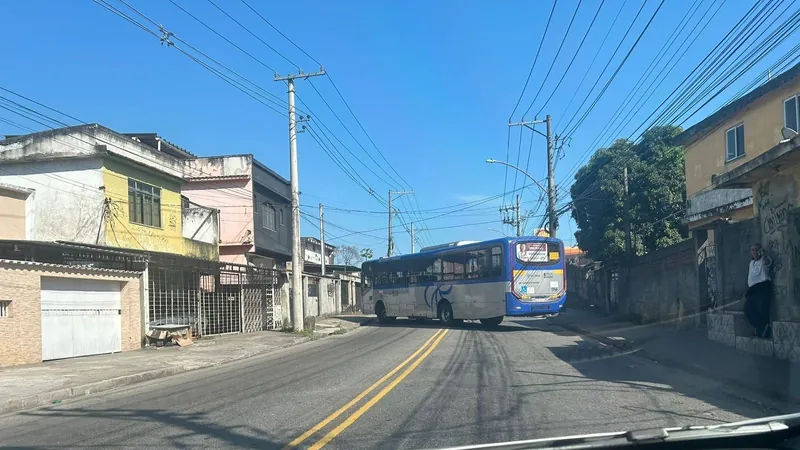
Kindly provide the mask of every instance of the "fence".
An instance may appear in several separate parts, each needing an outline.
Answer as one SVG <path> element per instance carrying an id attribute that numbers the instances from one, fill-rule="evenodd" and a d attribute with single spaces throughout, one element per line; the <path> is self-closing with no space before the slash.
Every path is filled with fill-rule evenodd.
<path id="1" fill-rule="evenodd" d="M 275 290 L 277 282 L 277 272 L 259 267 L 229 264 L 207 265 L 200 267 L 192 267 L 151 263 L 148 268 L 148 326 L 182 325 L 191 327 L 194 336 L 200 336 L 277 329 L 282 326 L 280 304 L 275 301 Z"/>

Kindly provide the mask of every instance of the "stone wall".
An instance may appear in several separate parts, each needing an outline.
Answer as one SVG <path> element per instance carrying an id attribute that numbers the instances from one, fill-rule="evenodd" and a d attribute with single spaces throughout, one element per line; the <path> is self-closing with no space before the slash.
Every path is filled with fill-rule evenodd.
<path id="1" fill-rule="evenodd" d="M 637 258 L 626 267 L 620 269 L 620 301 L 619 312 L 641 323 L 668 322 L 680 323 L 685 317 L 694 317 L 699 308 L 694 242 L 690 239 L 669 247 Z"/>
<path id="2" fill-rule="evenodd" d="M 641 323 L 666 322 L 681 323 L 687 317 L 695 318 L 700 309 L 698 279 L 694 244 L 693 240 L 687 240 L 670 247 L 635 258 L 628 262 L 613 264 L 608 264 L 601 268 L 568 266 L 567 275 L 568 301 L 570 305 L 578 307 L 593 307 L 610 314 L 619 314 Z M 697 320 L 690 320 L 687 324 L 694 326 Z"/>

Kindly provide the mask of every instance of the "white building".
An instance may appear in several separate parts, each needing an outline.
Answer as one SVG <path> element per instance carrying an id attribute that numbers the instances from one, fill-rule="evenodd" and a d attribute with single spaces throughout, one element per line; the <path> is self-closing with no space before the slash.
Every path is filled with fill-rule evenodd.
<path id="1" fill-rule="evenodd" d="M 301 240 L 303 262 L 320 265 L 322 262 L 322 254 L 321 243 L 319 239 L 312 237 L 302 237 Z M 325 264 L 334 265 L 334 255 L 337 247 L 325 243 Z"/>

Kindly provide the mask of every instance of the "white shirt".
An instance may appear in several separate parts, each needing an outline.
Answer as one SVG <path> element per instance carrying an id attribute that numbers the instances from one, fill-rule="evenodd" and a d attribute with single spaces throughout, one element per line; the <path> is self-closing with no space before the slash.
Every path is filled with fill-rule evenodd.
<path id="1" fill-rule="evenodd" d="M 758 260 L 751 260 L 749 264 L 748 283 L 749 287 L 762 282 L 770 280 L 769 270 L 771 261 L 767 256 Z"/>

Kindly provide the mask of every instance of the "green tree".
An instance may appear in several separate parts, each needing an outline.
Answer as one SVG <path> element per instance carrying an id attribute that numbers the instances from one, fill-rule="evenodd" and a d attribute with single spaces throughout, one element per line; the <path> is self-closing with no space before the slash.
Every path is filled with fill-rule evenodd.
<path id="1" fill-rule="evenodd" d="M 670 143 L 682 131 L 678 126 L 664 126 L 647 130 L 638 144 L 621 138 L 607 148 L 600 148 L 575 175 L 575 181 L 571 188 L 573 204 L 572 216 L 579 228 L 575 234 L 578 244 L 591 257 L 597 260 L 612 260 L 624 257 L 625 241 L 624 222 L 626 211 L 630 214 L 632 245 L 634 253 L 638 255 L 671 245 L 685 238 L 687 229 L 680 223 L 685 206 L 685 179 L 683 149 Z M 629 205 L 626 209 L 623 175 L 626 166 L 628 171 Z"/>
<path id="2" fill-rule="evenodd" d="M 373 258 L 373 249 L 369 248 L 363 248 L 360 253 L 360 256 L 365 260 L 369 260 Z"/>

